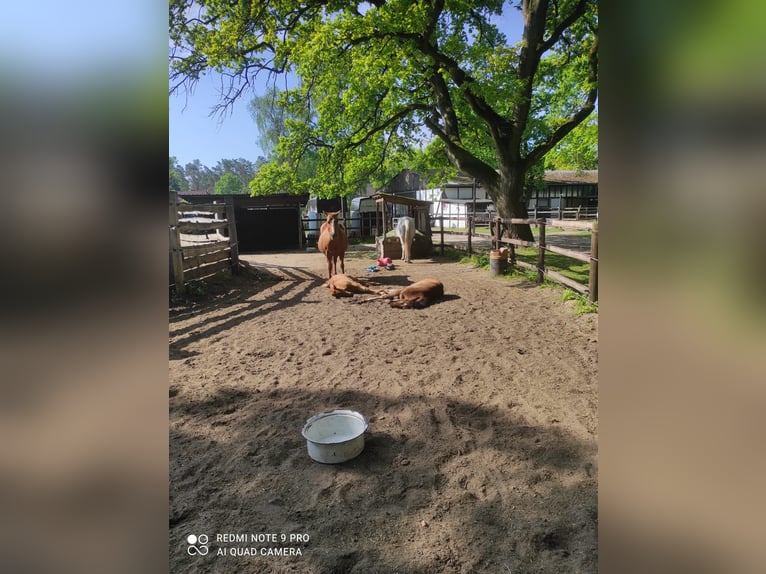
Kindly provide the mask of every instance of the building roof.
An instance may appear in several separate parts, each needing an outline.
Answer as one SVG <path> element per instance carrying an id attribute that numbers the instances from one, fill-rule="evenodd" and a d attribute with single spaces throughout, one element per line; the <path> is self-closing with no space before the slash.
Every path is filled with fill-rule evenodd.
<path id="1" fill-rule="evenodd" d="M 209 194 L 189 193 L 183 192 L 178 194 L 180 198 L 194 204 L 218 202 L 224 202 L 231 197 L 236 208 L 242 208 L 289 207 L 301 206 L 305 205 L 309 198 L 309 194 L 292 194 L 286 193 L 252 197 L 248 194 Z"/>
<path id="2" fill-rule="evenodd" d="M 209 194 L 206 190 L 184 190 L 182 191 L 177 191 L 180 197 L 181 196 L 208 196 L 213 194 Z"/>
<path id="3" fill-rule="evenodd" d="M 598 170 L 546 170 L 544 174 L 544 182 L 551 184 L 598 184 Z M 423 179 L 415 172 L 405 169 L 382 188 L 380 192 L 385 192 L 399 194 L 405 192 L 412 192 L 424 188 Z M 471 187 L 475 179 L 461 172 L 440 185 L 436 188 L 463 187 Z M 479 188 L 482 184 L 480 180 L 476 180 Z"/>
<path id="4" fill-rule="evenodd" d="M 442 198 L 436 202 L 451 204 L 473 204 L 474 202 L 477 204 L 488 204 L 493 202 L 492 199 L 487 198 L 467 199 Z"/>
<path id="5" fill-rule="evenodd" d="M 598 170 L 583 170 L 579 171 L 571 170 L 545 170 L 544 179 L 545 183 L 560 184 L 598 184 Z"/>
<path id="6" fill-rule="evenodd" d="M 376 202 L 384 202 L 396 204 L 401 204 L 415 206 L 430 206 L 433 202 L 430 201 L 418 200 L 406 197 L 384 193 L 376 193 L 371 196 L 371 198 L 376 200 Z"/>

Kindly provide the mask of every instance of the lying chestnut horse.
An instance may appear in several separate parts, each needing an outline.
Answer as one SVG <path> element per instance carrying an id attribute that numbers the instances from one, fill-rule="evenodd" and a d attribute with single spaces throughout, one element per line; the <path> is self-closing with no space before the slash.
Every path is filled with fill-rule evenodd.
<path id="1" fill-rule="evenodd" d="M 400 308 L 423 308 L 432 304 L 444 296 L 444 286 L 440 281 L 433 279 L 423 279 L 405 288 L 389 291 L 384 294 L 364 300 L 363 302 L 384 299 L 388 299 L 391 307 Z"/>
<path id="2" fill-rule="evenodd" d="M 337 260 L 340 259 L 341 273 L 345 273 L 344 260 L 344 256 L 348 246 L 348 240 L 344 226 L 337 219 L 340 211 L 335 212 L 322 212 L 327 217 L 326 222 L 321 225 L 318 246 L 319 251 L 324 254 L 327 260 L 328 270 L 328 278 L 333 276 L 333 273 L 337 273 Z"/>
<path id="3" fill-rule="evenodd" d="M 345 274 L 334 274 L 328 281 L 327 285 L 330 289 L 330 294 L 334 297 L 351 297 L 355 294 L 382 294 L 386 292 L 382 290 L 375 291 L 363 285 Z"/>

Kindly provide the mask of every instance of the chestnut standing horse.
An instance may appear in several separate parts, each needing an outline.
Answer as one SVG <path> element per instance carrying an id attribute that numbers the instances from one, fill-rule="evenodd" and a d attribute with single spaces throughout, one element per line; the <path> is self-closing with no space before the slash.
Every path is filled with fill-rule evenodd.
<path id="1" fill-rule="evenodd" d="M 319 251 L 323 253 L 327 259 L 328 271 L 328 278 L 332 277 L 333 273 L 337 274 L 337 259 L 340 258 L 341 273 L 345 273 L 344 260 L 344 256 L 348 246 L 348 239 L 343 225 L 337 221 L 340 211 L 335 212 L 322 212 L 327 218 L 325 223 L 321 225 L 318 246 Z"/>

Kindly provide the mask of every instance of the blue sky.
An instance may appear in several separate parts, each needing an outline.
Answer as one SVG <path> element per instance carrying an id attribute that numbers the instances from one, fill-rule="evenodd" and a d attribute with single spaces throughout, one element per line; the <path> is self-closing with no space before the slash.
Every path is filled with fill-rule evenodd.
<path id="1" fill-rule="evenodd" d="M 38 0 L 34 3 L 4 2 L 0 22 L 0 69 L 6 73 L 23 74 L 23 81 L 45 85 L 65 81 L 91 73 L 94 68 L 104 67 L 116 73 L 122 67 L 157 60 L 157 49 L 162 47 L 162 40 L 167 37 L 167 5 L 155 0 L 131 0 L 127 7 L 124 0 L 66 0 Z"/>
<path id="2" fill-rule="evenodd" d="M 243 158 L 254 162 L 262 152 L 257 144 L 258 134 L 256 126 L 248 111 L 248 103 L 255 94 L 250 93 L 235 103 L 233 109 L 224 117 L 208 115 L 219 100 L 220 79 L 209 74 L 199 81 L 193 94 L 173 96 L 169 97 L 169 154 L 177 158 L 182 166 L 198 158 L 203 165 L 213 168 L 221 158 L 232 159 Z M 508 34 L 512 42 L 521 37 L 522 22 L 520 12 L 506 4 L 504 14 L 496 20 L 502 31 L 514 30 L 517 32 Z M 264 75 L 263 84 L 258 91 L 259 95 L 264 92 L 266 79 Z"/>
<path id="3" fill-rule="evenodd" d="M 218 115 L 210 116 L 211 109 L 219 102 L 220 79 L 212 75 L 204 76 L 198 83 L 193 94 L 186 95 L 170 96 L 169 119 L 169 151 L 171 156 L 175 156 L 182 166 L 198 158 L 203 165 L 213 168 L 220 159 L 234 159 L 243 158 L 254 162 L 262 153 L 257 143 L 258 133 L 256 125 L 248 111 L 248 103 L 255 94 L 249 93 L 245 98 L 235 102 L 233 109 L 222 117 Z"/>

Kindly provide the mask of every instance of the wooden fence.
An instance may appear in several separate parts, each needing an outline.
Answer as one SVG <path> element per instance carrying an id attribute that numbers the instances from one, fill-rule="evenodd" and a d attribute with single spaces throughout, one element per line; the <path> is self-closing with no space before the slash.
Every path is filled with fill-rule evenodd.
<path id="1" fill-rule="evenodd" d="M 238 248 L 233 199 L 227 196 L 225 203 L 195 204 L 180 204 L 177 192 L 170 192 L 169 207 L 169 234 L 171 283 L 177 295 L 184 295 L 188 281 L 208 278 L 229 269 L 235 274 L 238 269 Z M 228 236 L 222 234 L 220 230 L 228 230 Z"/>
<path id="2" fill-rule="evenodd" d="M 510 253 L 509 260 L 511 264 L 537 272 L 537 282 L 541 284 L 546 277 L 583 294 L 587 294 L 590 301 L 595 303 L 598 299 L 598 222 L 554 219 L 505 219 L 497 218 L 491 219 L 468 216 L 466 220 L 466 231 L 461 232 L 467 236 L 467 248 L 469 255 L 473 252 L 472 237 L 492 238 L 492 247 L 499 250 L 502 245 L 508 245 Z M 590 253 L 583 252 L 547 244 L 546 239 L 546 226 L 567 229 L 588 230 L 591 234 Z M 573 259 L 589 263 L 589 285 L 584 285 L 545 266 L 545 252 L 556 253 Z M 539 229 L 538 242 L 533 242 L 501 237 L 503 225 L 522 224 L 537 225 Z M 516 259 L 515 246 L 537 248 L 537 259 L 536 266 Z M 443 216 L 437 216 L 434 220 L 434 233 L 440 234 L 440 251 L 444 253 L 444 235 Z M 476 232 L 476 224 L 488 226 L 492 231 L 491 233 Z M 446 233 L 456 233 L 447 229 Z"/>
<path id="3" fill-rule="evenodd" d="M 561 208 L 563 207 L 543 209 L 532 208 L 528 210 L 531 219 L 550 218 L 560 220 L 574 220 L 576 221 L 598 219 L 598 207 L 584 207 L 580 206 L 578 207 Z"/>

